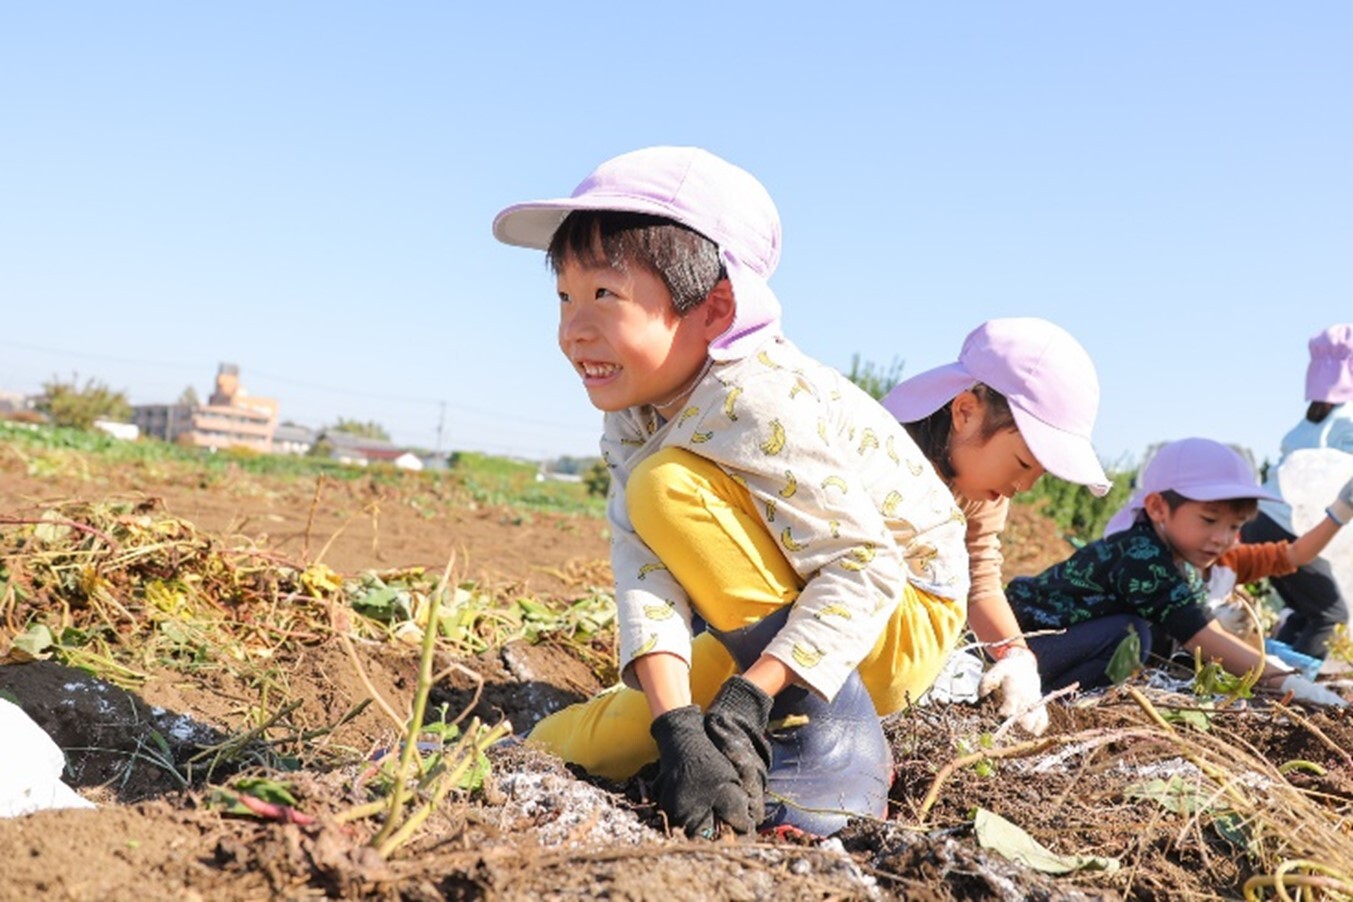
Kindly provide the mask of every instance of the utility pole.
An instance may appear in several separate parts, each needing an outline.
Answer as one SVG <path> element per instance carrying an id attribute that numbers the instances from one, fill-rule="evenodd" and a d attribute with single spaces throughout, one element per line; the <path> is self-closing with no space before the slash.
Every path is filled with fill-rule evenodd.
<path id="1" fill-rule="evenodd" d="M 439 416 L 436 434 L 437 435 L 435 451 L 439 454 L 443 451 L 443 437 L 445 422 L 445 416 L 446 404 L 444 400 L 439 403 Z"/>

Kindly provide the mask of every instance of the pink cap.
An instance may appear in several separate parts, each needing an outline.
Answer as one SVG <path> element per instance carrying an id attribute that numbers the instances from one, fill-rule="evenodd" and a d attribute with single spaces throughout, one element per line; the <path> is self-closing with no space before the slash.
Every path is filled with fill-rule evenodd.
<path id="1" fill-rule="evenodd" d="M 1113 516 L 1105 528 L 1105 536 L 1128 529 L 1144 506 L 1146 495 L 1171 490 L 1190 500 L 1202 502 L 1252 498 L 1256 499 L 1281 500 L 1278 496 L 1260 486 L 1252 466 L 1235 450 L 1222 443 L 1203 438 L 1189 438 L 1170 443 L 1160 448 L 1144 467 L 1138 479 L 1138 486 L 1127 505 Z"/>
<path id="2" fill-rule="evenodd" d="M 780 304 L 767 282 L 780 260 L 781 228 L 777 209 L 765 188 L 751 174 L 702 149 L 693 147 L 654 147 L 628 152 L 605 162 L 580 183 L 569 198 L 535 201 L 508 206 L 494 218 L 493 235 L 506 244 L 546 250 L 556 230 L 569 213 L 576 210 L 633 212 L 667 217 L 700 233 L 717 245 L 736 300 L 736 318 L 728 330 L 710 343 L 709 356 L 719 361 L 746 357 L 769 334 L 779 333 Z"/>
<path id="3" fill-rule="evenodd" d="M 1306 401 L 1340 404 L 1353 400 L 1353 324 L 1337 324 L 1315 335 L 1309 340 L 1310 360 L 1306 377 Z"/>
<path id="4" fill-rule="evenodd" d="M 1005 318 L 989 320 L 967 335 L 957 362 L 916 375 L 893 388 L 881 403 L 902 423 L 917 421 L 928 416 L 979 381 L 1006 396 L 1021 435 L 1040 464 L 1057 477 L 1086 486 L 1096 495 L 1104 495 L 1112 488 L 1090 441 L 1099 401 L 1099 385 L 1093 362 L 1083 347 L 1061 327 L 1040 318 Z"/>

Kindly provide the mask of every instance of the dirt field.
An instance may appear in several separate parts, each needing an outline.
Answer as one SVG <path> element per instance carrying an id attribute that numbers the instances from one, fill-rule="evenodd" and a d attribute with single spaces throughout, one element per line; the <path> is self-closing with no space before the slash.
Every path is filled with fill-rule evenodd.
<path id="1" fill-rule="evenodd" d="M 382 820 L 353 814 L 375 797 L 382 757 L 400 748 L 393 720 L 365 700 L 375 693 L 404 713 L 420 676 L 416 642 L 351 640 L 351 615 L 336 610 L 281 628 L 251 607 L 254 587 L 278 566 L 309 572 L 318 561 L 342 575 L 423 567 L 436 574 L 456 552 L 462 577 L 497 599 L 531 596 L 560 610 L 608 585 L 605 529 L 597 519 L 470 505 L 454 493 L 409 492 L 363 480 L 321 486 L 238 475 L 203 488 L 189 470 L 126 469 L 41 478 L 0 444 L 0 518 L 37 521 L 48 510 L 111 537 L 86 506 L 113 498 L 129 502 L 121 523 L 156 529 L 183 568 L 228 553 L 258 564 L 231 571 L 241 596 L 227 605 L 231 630 L 252 622 L 254 639 L 188 665 L 118 657 L 141 675 L 128 690 L 51 660 L 0 666 L 0 685 L 67 749 L 70 783 L 101 805 L 97 810 L 47 812 L 0 823 L 3 899 L 530 898 L 930 899 L 1239 898 L 1246 880 L 1269 878 L 1283 859 L 1317 862 L 1293 873 L 1330 899 L 1349 888 L 1326 874 L 1347 875 L 1353 795 L 1353 717 L 1281 709 L 1258 699 L 1209 712 L 1206 733 L 1177 721 L 1201 715 L 1199 702 L 1165 681 L 1053 707 L 1053 729 L 1037 743 L 1005 730 L 991 705 L 930 705 L 887 721 L 897 765 L 888 820 L 854 823 L 833 840 L 777 836 L 710 842 L 667 837 L 649 795 L 648 774 L 619 786 L 588 780 L 525 747 L 507 744 L 489 748 L 490 776 L 473 792 L 452 791 L 405 841 L 383 856 L 370 844 Z M 519 641 L 474 652 L 440 650 L 433 708 L 525 729 L 546 712 L 604 688 L 610 640 L 602 633 L 589 642 Z M 40 585 L 28 523 L 0 525 L 7 572 L 33 591 L 5 597 L 5 637 L 12 638 L 33 617 L 79 627 L 83 609 Z M 997 813 L 1058 854 L 1099 857 L 1063 874 L 1012 863 L 974 822 L 976 809 Z M 1007 575 L 1034 572 L 1069 550 L 1048 519 L 1019 508 L 1007 541 Z M 285 782 L 292 802 L 264 813 L 239 808 L 241 777 Z M 112 599 L 131 577 L 129 544 L 97 551 Z M 108 638 L 164 634 L 141 631 L 142 610 L 123 595 Z"/>

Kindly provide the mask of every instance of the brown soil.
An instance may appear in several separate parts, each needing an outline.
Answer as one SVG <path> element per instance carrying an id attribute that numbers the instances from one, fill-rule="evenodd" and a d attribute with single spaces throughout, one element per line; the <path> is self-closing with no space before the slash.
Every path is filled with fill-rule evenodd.
<path id="1" fill-rule="evenodd" d="M 898 765 L 888 820 L 854 823 L 832 841 L 787 836 L 710 842 L 665 836 L 644 776 L 620 786 L 589 780 L 520 745 L 491 748 L 492 774 L 480 791 L 447 797 L 413 839 L 386 860 L 369 845 L 378 821 L 340 822 L 338 815 L 367 800 L 374 759 L 398 746 L 391 721 L 375 707 L 348 653 L 331 633 L 281 645 L 264 679 L 221 668 L 188 674 L 149 667 L 153 678 L 132 693 L 52 661 L 0 666 L 0 685 L 68 751 L 67 781 L 101 806 L 93 811 L 53 811 L 0 822 L 4 869 L 0 898 L 90 899 L 441 898 L 1020 899 L 1239 897 L 1246 878 L 1265 871 L 1261 856 L 1249 856 L 1205 822 L 1132 797 L 1128 788 L 1162 769 L 1185 773 L 1187 753 L 1132 738 L 1151 726 L 1139 702 L 1112 692 L 1085 707 L 1055 706 L 1048 741 L 1020 747 L 1020 736 L 1002 735 L 992 760 L 943 773 L 944 765 L 983 745 L 1002 723 L 991 704 L 920 707 L 886 722 Z M 0 517 L 32 519 L 57 499 L 134 495 L 214 536 L 294 562 L 324 561 L 342 573 L 418 565 L 440 570 L 454 550 L 467 577 L 499 591 L 564 601 L 607 582 L 605 525 L 596 519 L 470 505 L 362 481 L 309 485 L 239 476 L 205 487 L 183 473 L 99 473 L 80 480 L 35 478 L 0 447 Z M 524 730 L 543 714 L 602 689 L 605 670 L 570 644 L 517 642 L 473 656 L 437 660 L 449 674 L 433 693 L 433 704 Z M 1283 761 L 1308 760 L 1284 779 L 1347 813 L 1353 801 L 1353 718 L 1333 714 L 1282 720 L 1257 704 L 1216 716 L 1210 734 Z M 1055 851 L 1113 857 L 1118 871 L 1045 875 L 982 848 L 974 836 L 972 810 L 978 806 L 997 812 Z M 285 780 L 308 824 L 230 814 L 215 791 L 242 774 Z M 1070 548 L 1047 518 L 1017 506 L 1007 541 L 1007 576 L 1031 573 L 1064 556 Z M 369 642 L 355 649 L 372 688 L 398 706 L 407 704 L 417 681 L 417 649 Z M 928 811 L 922 801 L 939 780 L 939 792 Z"/>

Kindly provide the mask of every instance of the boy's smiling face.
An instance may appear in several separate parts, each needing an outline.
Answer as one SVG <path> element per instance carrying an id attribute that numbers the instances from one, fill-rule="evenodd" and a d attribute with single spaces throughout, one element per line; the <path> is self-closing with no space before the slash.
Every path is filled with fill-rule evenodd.
<path id="1" fill-rule="evenodd" d="M 581 377 L 593 406 L 609 413 L 644 404 L 666 404 L 658 412 L 668 417 L 678 408 L 707 359 L 709 342 L 727 328 L 727 322 L 720 319 L 719 291 L 683 317 L 674 312 L 670 293 L 660 277 L 639 265 L 624 271 L 607 266 L 586 267 L 571 259 L 564 261 L 556 281 L 560 301 L 559 346 Z M 731 322 L 731 294 L 728 301 Z"/>

